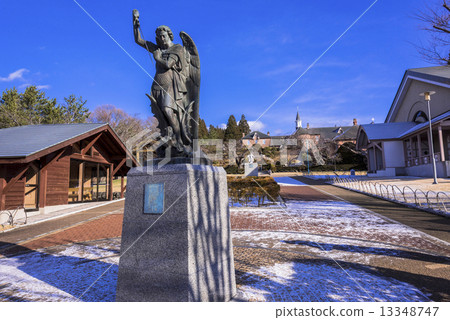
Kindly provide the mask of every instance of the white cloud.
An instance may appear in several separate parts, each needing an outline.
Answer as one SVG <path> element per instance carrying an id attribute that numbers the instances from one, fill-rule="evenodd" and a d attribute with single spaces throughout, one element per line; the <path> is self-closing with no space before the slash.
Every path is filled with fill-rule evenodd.
<path id="1" fill-rule="evenodd" d="M 319 67 L 329 67 L 327 68 L 334 67 L 342 67 L 346 68 L 351 66 L 351 63 L 341 60 L 343 61 L 332 59 L 328 59 L 319 62 L 314 66 Z"/>
<path id="2" fill-rule="evenodd" d="M 219 128 L 224 129 L 226 129 L 227 125 L 225 123 L 221 123 L 219 126 Z"/>
<path id="3" fill-rule="evenodd" d="M 36 87 L 38 90 L 45 89 L 49 89 L 52 87 L 49 85 L 36 85 Z M 22 84 L 17 88 L 22 89 L 23 89 L 28 87 L 32 85 L 33 84 L 27 83 L 23 83 L 25 84 Z"/>
<path id="4" fill-rule="evenodd" d="M 50 89 L 51 86 L 49 85 L 38 85 L 35 87 L 39 90 L 44 89 Z"/>
<path id="5" fill-rule="evenodd" d="M 260 131 L 264 129 L 265 128 L 265 124 L 258 120 L 259 121 L 248 121 L 248 123 L 250 127 L 251 131 Z"/>
<path id="6" fill-rule="evenodd" d="M 22 68 L 11 73 L 6 77 L 0 77 L 0 81 L 11 82 L 9 81 L 19 80 L 23 80 L 23 75 L 24 73 L 29 71 L 28 69 Z"/>
<path id="7" fill-rule="evenodd" d="M 299 73 L 304 69 L 304 65 L 303 64 L 295 63 L 294 64 L 290 64 L 267 71 L 262 75 L 266 77 L 271 77 L 276 76 L 282 74 L 293 72 L 295 71 L 295 72 Z"/>
<path id="8" fill-rule="evenodd" d="M 274 130 L 273 134 L 276 135 L 280 135 L 284 133 L 283 130 L 279 129 L 275 129 L 277 130 Z"/>

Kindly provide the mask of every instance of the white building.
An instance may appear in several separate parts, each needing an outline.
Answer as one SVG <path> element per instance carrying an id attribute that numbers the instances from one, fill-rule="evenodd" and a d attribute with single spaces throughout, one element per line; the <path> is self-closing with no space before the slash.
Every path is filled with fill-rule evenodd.
<path id="1" fill-rule="evenodd" d="M 438 177 L 450 177 L 450 66 L 439 66 L 426 68 L 410 69 L 406 71 L 384 123 L 361 125 L 357 135 L 357 148 L 367 152 L 369 174 L 380 176 L 406 175 L 432 177 L 433 173 L 428 118 L 427 103 L 419 93 L 430 91 L 435 91 L 430 100 L 433 144 Z"/>

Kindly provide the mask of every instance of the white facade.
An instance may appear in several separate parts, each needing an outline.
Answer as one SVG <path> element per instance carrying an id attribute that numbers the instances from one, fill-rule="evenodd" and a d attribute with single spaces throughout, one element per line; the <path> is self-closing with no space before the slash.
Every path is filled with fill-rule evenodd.
<path id="1" fill-rule="evenodd" d="M 411 69 L 406 71 L 388 114 L 384 123 L 376 124 L 361 125 L 357 136 L 357 149 L 366 150 L 369 174 L 379 176 L 408 175 L 429 177 L 433 176 L 432 159 L 435 157 L 438 177 L 450 177 L 450 66 L 442 66 L 427 68 Z M 420 94 L 429 91 L 435 91 L 430 100 L 431 117 L 428 113 L 427 103 Z M 431 118 L 432 135 L 429 131 L 429 118 Z M 431 141 L 433 141 L 434 154 L 432 155 Z"/>
<path id="2" fill-rule="evenodd" d="M 404 167 L 405 165 L 405 159 L 404 155 L 403 142 L 401 141 L 386 141 L 384 142 L 383 143 L 383 147 L 385 158 L 385 167 L 388 168 L 395 168 Z"/>

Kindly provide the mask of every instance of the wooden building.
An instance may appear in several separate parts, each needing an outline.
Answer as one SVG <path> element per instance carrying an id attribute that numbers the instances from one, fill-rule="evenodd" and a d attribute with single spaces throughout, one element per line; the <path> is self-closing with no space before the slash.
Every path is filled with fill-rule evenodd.
<path id="1" fill-rule="evenodd" d="M 78 202 L 113 200 L 113 181 L 115 177 L 121 177 L 121 188 L 115 195 L 123 197 L 125 189 L 124 178 L 128 171 L 130 166 L 136 166 L 137 162 L 120 139 L 108 124 L 97 124 L 88 123 L 80 124 L 34 125 L 0 129 L 0 210 L 16 207 L 23 207 L 27 210 L 41 210 L 47 206 L 60 205 Z"/>

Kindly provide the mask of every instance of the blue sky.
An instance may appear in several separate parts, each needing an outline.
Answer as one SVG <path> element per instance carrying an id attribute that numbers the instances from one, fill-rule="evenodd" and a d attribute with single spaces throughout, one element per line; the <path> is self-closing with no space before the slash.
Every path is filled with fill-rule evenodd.
<path id="1" fill-rule="evenodd" d="M 319 126 L 350 125 L 354 117 L 361 123 L 369 123 L 373 117 L 376 122 L 383 122 L 405 70 L 411 68 L 429 66 L 418 54 L 413 44 L 425 41 L 426 35 L 419 28 L 420 24 L 412 15 L 439 0 L 378 0 L 368 12 L 310 69 L 274 104 L 275 100 L 363 13 L 375 0 L 318 0 L 202 1 L 130 1 L 76 0 L 153 77 L 154 66 L 144 49 L 135 44 L 132 32 L 132 9 L 136 8 L 140 11 L 142 28 L 145 38 L 154 41 L 154 31 L 159 24 L 169 25 L 176 36 L 174 42 L 181 43 L 178 33 L 185 30 L 196 43 L 200 55 L 202 76 L 200 104 L 200 115 L 208 124 L 219 125 L 225 123 L 231 113 L 239 120 L 243 112 L 249 121 L 259 119 L 260 123 L 255 128 L 275 134 L 292 133 L 297 107 L 304 125 Z M 59 101 L 72 93 L 87 100 L 90 109 L 106 104 L 111 104 L 144 118 L 152 114 L 145 93 L 149 93 L 152 80 L 105 32 L 101 30 L 73 0 L 0 1 L 0 38 L 2 42 L 0 53 L 0 91 L 16 86 L 20 91 L 28 84 L 42 86 L 49 97 L 56 97 Z M 260 117 L 272 103 L 271 108 Z"/>

